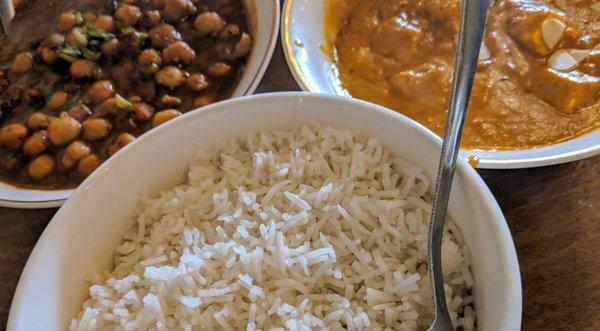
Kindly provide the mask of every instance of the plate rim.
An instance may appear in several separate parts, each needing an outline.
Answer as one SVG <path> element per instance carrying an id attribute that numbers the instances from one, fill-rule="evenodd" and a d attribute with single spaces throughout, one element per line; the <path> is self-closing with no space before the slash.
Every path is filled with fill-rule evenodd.
<path id="1" fill-rule="evenodd" d="M 600 155 L 600 142 L 594 146 L 576 150 L 556 153 L 550 155 L 537 157 L 496 159 L 485 158 L 485 154 L 494 153 L 498 151 L 491 150 L 473 149 L 461 149 L 460 154 L 463 158 L 467 158 L 471 156 L 475 156 L 479 158 L 478 164 L 475 168 L 479 169 L 502 170 L 535 168 L 562 164 L 582 160 Z M 280 29 L 283 50 L 287 65 L 298 86 L 305 92 L 320 93 L 330 94 L 315 89 L 304 75 L 298 64 L 293 48 L 293 43 L 291 36 L 291 23 L 292 7 L 295 0 L 285 0 L 282 12 L 282 23 Z M 571 141 L 580 139 L 588 135 L 600 133 L 600 128 L 598 128 L 575 138 L 549 145 L 523 149 L 507 150 L 507 152 L 515 152 L 534 151 L 541 148 L 548 148 L 562 144 Z M 349 97 L 353 99 L 357 98 Z"/>

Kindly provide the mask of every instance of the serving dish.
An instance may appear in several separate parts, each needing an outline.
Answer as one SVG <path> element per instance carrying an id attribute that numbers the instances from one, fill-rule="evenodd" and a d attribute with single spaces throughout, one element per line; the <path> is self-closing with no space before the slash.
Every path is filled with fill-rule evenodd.
<path id="1" fill-rule="evenodd" d="M 184 181 L 189 163 L 199 149 L 207 148 L 234 135 L 261 129 L 273 129 L 297 126 L 303 123 L 323 123 L 356 128 L 378 139 L 394 153 L 423 168 L 428 177 L 433 178 L 436 172 L 441 146 L 440 139 L 417 123 L 395 112 L 373 104 L 336 96 L 302 93 L 275 93 L 229 100 L 209 106 L 197 112 L 191 112 L 150 132 L 126 147 L 105 163 L 82 184 L 51 221 L 36 246 L 24 270 L 13 300 L 7 330 L 62 330 L 79 309 L 88 289 L 84 280 L 87 273 L 110 268 L 114 250 L 123 235 L 133 224 L 133 218 L 139 195 L 154 195 Z M 483 181 L 466 161 L 460 160 L 457 168 L 453 193 L 449 207 L 449 215 L 461 231 L 470 250 L 475 284 L 474 294 L 479 328 L 487 330 L 516 330 L 520 328 L 522 299 L 519 267 L 513 242 L 502 212 Z"/>
<path id="2" fill-rule="evenodd" d="M 241 77 L 236 88 L 231 96 L 233 98 L 254 93 L 264 74 L 271 59 L 277 38 L 280 16 L 280 6 L 278 0 L 249 0 L 244 2 L 248 10 L 255 41 L 254 46 L 244 73 Z M 16 208 L 47 208 L 60 206 L 72 193 L 73 189 L 56 190 L 26 189 L 0 182 L 0 206 Z"/>
<path id="3" fill-rule="evenodd" d="M 341 95 L 349 97 L 340 82 L 336 69 L 323 49 L 327 45 L 324 30 L 325 1 L 288 0 L 284 3 L 281 31 L 283 47 L 287 62 L 296 81 L 303 90 L 313 92 Z M 545 166 L 569 162 L 594 156 L 600 154 L 600 130 L 596 130 L 587 134 L 571 140 L 543 147 L 517 150 L 475 150 L 465 149 L 460 152 L 463 158 L 475 157 L 479 159 L 477 167 L 487 169 L 504 169 L 525 168 Z"/>

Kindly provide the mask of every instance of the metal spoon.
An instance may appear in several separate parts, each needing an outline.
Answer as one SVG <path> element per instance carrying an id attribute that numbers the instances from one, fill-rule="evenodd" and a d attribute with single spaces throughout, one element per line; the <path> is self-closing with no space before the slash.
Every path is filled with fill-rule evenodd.
<path id="1" fill-rule="evenodd" d="M 2 25 L 2 27 L 4 34 L 8 36 L 9 32 L 9 26 L 11 21 L 15 14 L 15 11 L 14 6 L 12 0 L 0 0 L 0 18 Z"/>
<path id="2" fill-rule="evenodd" d="M 485 27 L 487 12 L 490 4 L 489 0 L 462 0 L 460 26 L 452 89 L 439 169 L 435 195 L 429 229 L 428 246 L 429 250 L 428 259 L 430 285 L 433 293 L 434 309 L 434 321 L 429 329 L 431 331 L 454 330 L 446 305 L 441 259 L 441 249 L 444 224 L 459 148 L 461 137 L 472 88 Z"/>

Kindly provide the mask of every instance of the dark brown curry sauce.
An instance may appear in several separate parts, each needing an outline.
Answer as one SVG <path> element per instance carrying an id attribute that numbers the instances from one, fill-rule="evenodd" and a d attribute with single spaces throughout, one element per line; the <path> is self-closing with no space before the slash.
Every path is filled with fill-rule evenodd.
<path id="1" fill-rule="evenodd" d="M 111 125 L 110 132 L 102 139 L 86 140 L 83 132 L 70 140 L 82 142 L 101 162 L 131 139 L 127 139 L 122 143 L 115 142 L 121 134 L 130 134 L 132 138 L 142 134 L 160 122 L 155 117 L 158 112 L 169 109 L 184 112 L 229 97 L 243 72 L 248 56 L 247 50 L 240 56 L 232 56 L 243 35 L 250 35 L 247 13 L 240 0 L 204 0 L 200 2 L 187 0 L 176 2 L 195 6 L 178 19 L 166 19 L 165 7 L 170 0 L 109 1 L 37 0 L 24 0 L 17 9 L 17 14 L 11 26 L 11 38 L 2 40 L 0 55 L 0 129 L 11 124 L 25 123 L 30 115 L 36 112 L 46 114 L 51 122 L 81 103 L 89 108 L 90 114 L 78 122 L 82 123 L 89 118 L 105 118 Z M 144 16 L 131 27 L 116 20 L 112 36 L 119 41 L 118 53 L 112 56 L 102 56 L 93 63 L 101 70 L 98 76 L 82 78 L 72 77 L 69 73 L 72 64 L 59 58 L 54 64 L 48 64 L 41 60 L 40 49 L 46 36 L 58 32 L 69 35 L 56 29 L 61 13 L 67 12 L 76 13 L 79 18 L 88 15 L 103 15 L 115 16 L 115 10 L 123 4 L 137 6 L 143 15 L 150 11 L 158 12 L 161 18 L 157 25 L 143 23 Z M 22 147 L 17 149 L 0 146 L 0 180 L 16 185 L 33 188 L 55 189 L 76 187 L 89 173 L 77 171 L 77 165 L 67 168 L 61 161 L 69 143 L 59 146 L 49 143 L 42 154 L 50 156 L 54 161 L 53 170 L 41 179 L 33 180 L 27 169 L 39 155 L 24 155 Z M 161 69 L 171 65 L 183 73 L 185 81 L 174 89 L 161 85 L 156 77 L 158 73 L 144 74 L 138 60 L 141 51 L 156 47 L 159 54 L 164 51 L 154 45 L 148 35 L 152 28 L 165 22 L 172 25 L 180 35 L 180 39 L 193 49 L 195 56 L 191 62 L 175 61 L 171 64 L 163 62 Z M 112 98 L 121 97 L 122 112 L 108 112 L 90 98 L 90 87 L 99 80 L 111 81 L 116 93 Z M 224 22 L 209 34 L 200 35 L 194 19 L 204 13 L 216 13 Z M 29 52 L 34 55 L 33 67 L 24 74 L 13 73 L 10 66 L 19 52 Z M 49 99 L 57 90 L 69 95 L 64 105 L 54 111 L 47 108 Z M 139 103 L 143 103 L 153 108 L 150 117 L 140 119 L 131 108 Z M 198 89 L 188 88 L 189 76 L 197 73 L 206 79 Z M 77 25 L 89 32 L 93 30 L 88 21 Z M 29 139 L 37 131 L 29 129 L 25 139 Z M 214 71 L 215 63 L 228 70 Z"/>

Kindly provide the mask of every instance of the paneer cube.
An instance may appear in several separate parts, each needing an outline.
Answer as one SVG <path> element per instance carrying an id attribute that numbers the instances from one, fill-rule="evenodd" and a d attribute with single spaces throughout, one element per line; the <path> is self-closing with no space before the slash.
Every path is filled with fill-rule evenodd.
<path id="1" fill-rule="evenodd" d="M 375 51 L 385 56 L 389 56 L 394 58 L 398 61 L 404 63 L 411 61 L 417 54 L 419 42 L 423 39 L 423 31 L 417 26 L 401 17 L 391 17 L 382 22 L 377 28 L 371 39 L 371 48 Z"/>
<path id="2" fill-rule="evenodd" d="M 442 64 L 432 63 L 427 63 L 414 70 L 401 71 L 392 77 L 390 83 L 392 89 L 407 99 L 425 106 L 438 108 L 442 108 L 446 107 L 447 102 L 451 85 L 451 77 L 452 73 L 451 69 Z"/>
<path id="3" fill-rule="evenodd" d="M 550 68 L 546 68 L 535 74 L 536 80 L 531 86 L 532 93 L 559 111 L 566 114 L 572 114 L 577 110 L 586 106 L 593 104 L 598 101 L 600 90 L 600 78 L 582 73 L 578 71 L 573 71 L 568 73 L 560 72 Z"/>
<path id="4" fill-rule="evenodd" d="M 507 22 L 507 32 L 514 41 L 521 47 L 539 55 L 547 55 L 553 50 L 548 47 L 542 32 L 542 26 L 546 20 L 552 18 L 564 22 L 565 20 L 565 14 L 557 9 L 547 5 L 538 3 L 523 1 L 515 1 L 507 8 L 510 19 Z"/>

